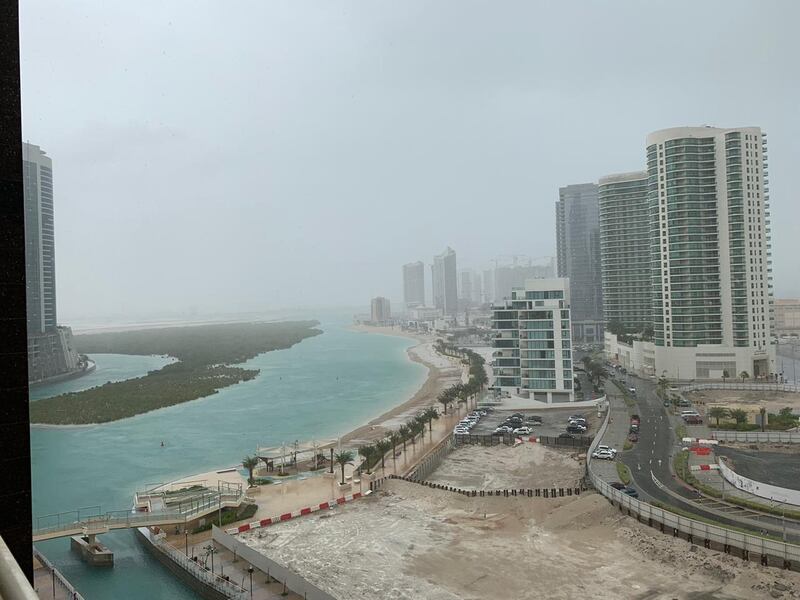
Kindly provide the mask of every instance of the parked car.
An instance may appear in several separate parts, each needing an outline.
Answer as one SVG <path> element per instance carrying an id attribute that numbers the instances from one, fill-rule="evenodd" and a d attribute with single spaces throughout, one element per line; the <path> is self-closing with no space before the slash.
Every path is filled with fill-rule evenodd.
<path id="1" fill-rule="evenodd" d="M 629 391 L 631 394 L 635 396 L 636 394 L 636 388 L 634 387 L 629 387 Z"/>
<path id="2" fill-rule="evenodd" d="M 541 423 L 543 419 L 539 416 L 535 415 L 531 415 L 531 416 L 526 417 L 526 421 L 532 422 L 536 422 Z"/>
<path id="3" fill-rule="evenodd" d="M 614 460 L 614 454 L 607 450 L 597 450 L 592 453 L 592 458 L 607 460 Z"/>
<path id="4" fill-rule="evenodd" d="M 574 439 L 575 436 L 569 433 L 561 433 L 558 437 L 562 439 Z"/>
<path id="5" fill-rule="evenodd" d="M 635 489 L 631 487 L 626 487 L 620 491 L 634 498 L 638 498 L 639 496 L 638 491 Z"/>
<path id="6" fill-rule="evenodd" d="M 513 433 L 516 435 L 530 435 L 532 432 L 532 428 L 523 426 L 515 429 L 514 428 Z"/>
<path id="7" fill-rule="evenodd" d="M 626 486 L 620 482 L 610 482 L 609 485 L 613 488 L 619 490 L 623 490 L 627 487 Z"/>
<path id="8" fill-rule="evenodd" d="M 688 424 L 695 425 L 699 425 L 703 423 L 703 419 L 698 415 L 689 415 L 684 417 L 683 416 L 684 421 Z"/>
<path id="9" fill-rule="evenodd" d="M 629 434 L 628 439 L 630 442 L 634 443 L 638 442 L 639 438 L 638 434 L 633 432 Z"/>
<path id="10" fill-rule="evenodd" d="M 663 403 L 664 407 L 670 408 L 669 407 L 671 406 L 671 402 L 669 400 L 665 400 Z"/>
<path id="11" fill-rule="evenodd" d="M 584 428 L 578 425 L 571 425 L 567 427 L 567 433 L 574 434 L 582 434 L 586 432 L 586 428 Z"/>
<path id="12" fill-rule="evenodd" d="M 494 433 L 499 434 L 503 434 L 510 433 L 514 430 L 510 427 L 506 426 L 501 426 L 497 428 L 496 428 Z"/>
<path id="13" fill-rule="evenodd" d="M 598 445 L 596 449 L 598 451 L 608 451 L 614 455 L 618 454 L 616 449 L 606 445 Z"/>

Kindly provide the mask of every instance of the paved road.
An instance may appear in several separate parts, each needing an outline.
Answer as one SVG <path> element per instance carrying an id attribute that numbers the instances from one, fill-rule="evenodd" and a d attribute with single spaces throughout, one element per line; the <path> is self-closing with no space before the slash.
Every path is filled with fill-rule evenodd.
<path id="1" fill-rule="evenodd" d="M 674 432 L 674 424 L 655 392 L 655 383 L 629 376 L 628 383 L 637 388 L 637 406 L 628 411 L 639 413 L 641 421 L 639 442 L 629 451 L 618 456 L 631 470 L 632 484 L 640 493 L 642 499 L 672 505 L 701 517 L 723 524 L 735 526 L 758 533 L 764 528 L 780 533 L 786 526 L 786 540 L 796 543 L 800 542 L 800 524 L 785 522 L 779 517 L 760 515 L 752 519 L 749 512 L 741 517 L 727 516 L 717 509 L 709 510 L 697 501 L 697 493 L 674 477 L 671 470 L 672 456 L 681 450 Z M 668 489 L 662 489 L 653 481 L 653 475 Z"/>

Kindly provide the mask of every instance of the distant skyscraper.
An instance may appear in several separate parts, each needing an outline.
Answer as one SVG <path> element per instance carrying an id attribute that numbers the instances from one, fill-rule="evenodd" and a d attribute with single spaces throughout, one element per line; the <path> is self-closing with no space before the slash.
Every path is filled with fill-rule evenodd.
<path id="1" fill-rule="evenodd" d="M 463 302 L 465 307 L 474 304 L 480 303 L 480 282 L 476 272 L 472 269 L 462 269 L 459 274 L 459 299 Z M 476 285 L 478 292 L 476 296 Z"/>
<path id="2" fill-rule="evenodd" d="M 432 284 L 434 306 L 441 309 L 445 315 L 456 315 L 458 307 L 458 283 L 456 259 L 456 253 L 448 246 L 443 253 L 434 257 L 434 262 L 432 266 Z"/>
<path id="3" fill-rule="evenodd" d="M 391 316 L 390 303 L 389 299 L 382 297 L 376 297 L 371 300 L 371 321 L 377 323 L 384 323 L 390 320 Z"/>
<path id="4" fill-rule="evenodd" d="M 727 129 L 704 127 L 683 127 L 658 131 L 647 136 L 648 204 L 650 219 L 650 248 L 655 361 L 658 374 L 685 379 L 721 378 L 725 370 L 730 378 L 744 371 L 751 377 L 763 377 L 774 373 L 774 347 L 771 343 L 773 309 L 765 137 L 758 127 Z"/>
<path id="5" fill-rule="evenodd" d="M 42 333 L 55 331 L 57 322 L 56 307 L 54 229 L 53 208 L 53 188 L 52 161 L 40 147 L 23 142 L 23 166 L 25 210 L 27 310 L 29 333 Z"/>
<path id="6" fill-rule="evenodd" d="M 510 298 L 512 290 L 516 288 L 521 288 L 525 286 L 525 282 L 529 279 L 551 278 L 555 277 L 552 261 L 550 263 L 541 265 L 523 265 L 501 266 L 496 267 L 493 274 L 494 286 L 494 298 L 499 301 L 506 298 Z"/>
<path id="7" fill-rule="evenodd" d="M 494 269 L 485 269 L 483 273 L 482 281 L 483 285 L 483 301 L 490 304 L 496 300 L 495 291 Z"/>
<path id="8" fill-rule="evenodd" d="M 604 319 L 606 328 L 612 323 L 619 324 L 630 333 L 639 333 L 652 326 L 652 294 L 650 248 L 650 217 L 648 207 L 648 172 L 633 172 L 604 177 L 599 180 L 599 205 Z"/>
<path id="9" fill-rule="evenodd" d="M 592 183 L 565 186 L 559 189 L 559 200 L 556 204 L 556 225 L 558 278 L 569 278 L 572 315 L 573 335 L 576 340 L 591 342 L 602 341 L 602 324 L 603 316 L 598 194 L 597 185 Z"/>
<path id="10" fill-rule="evenodd" d="M 417 262 L 409 263 L 403 266 L 404 301 L 406 309 L 412 308 L 425 305 L 425 268 L 422 260 Z"/>
<path id="11" fill-rule="evenodd" d="M 40 147 L 23 142 L 23 171 L 26 249 L 26 280 L 28 347 L 28 370 L 30 383 L 38 383 L 66 373 L 89 369 L 89 363 L 84 363 L 78 356 L 73 344 L 71 329 L 57 326 L 53 193 L 52 161 Z"/>

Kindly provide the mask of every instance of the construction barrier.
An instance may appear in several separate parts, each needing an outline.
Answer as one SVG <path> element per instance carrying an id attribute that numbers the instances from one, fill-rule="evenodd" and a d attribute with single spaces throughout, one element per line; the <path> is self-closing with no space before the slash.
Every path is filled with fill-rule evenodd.
<path id="1" fill-rule="evenodd" d="M 321 503 L 319 505 L 308 507 L 304 507 L 296 511 L 291 512 L 249 523 L 233 528 L 226 529 L 225 534 L 234 535 L 255 529 L 290 520 L 298 517 L 307 515 L 320 510 L 326 510 L 332 507 L 356 500 L 370 494 L 372 489 L 363 493 L 359 492 Z"/>

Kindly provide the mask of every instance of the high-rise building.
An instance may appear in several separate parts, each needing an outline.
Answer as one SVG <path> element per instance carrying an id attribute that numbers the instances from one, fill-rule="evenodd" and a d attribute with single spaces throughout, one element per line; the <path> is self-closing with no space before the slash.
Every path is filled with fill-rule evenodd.
<path id="1" fill-rule="evenodd" d="M 483 302 L 490 303 L 494 302 L 497 299 L 494 293 L 495 289 L 494 269 L 484 269 L 482 278 L 483 288 Z"/>
<path id="2" fill-rule="evenodd" d="M 774 335 L 792 335 L 796 336 L 800 334 L 800 299 L 775 299 L 775 331 Z"/>
<path id="3" fill-rule="evenodd" d="M 456 253 L 448 246 L 443 253 L 434 257 L 434 261 L 432 267 L 432 285 L 434 306 L 441 309 L 445 315 L 456 315 L 458 308 L 458 283 L 456 259 Z"/>
<path id="4" fill-rule="evenodd" d="M 56 306 L 53 186 L 52 161 L 40 147 L 23 142 L 23 163 L 26 247 L 26 274 L 28 329 L 29 333 L 54 332 L 57 324 Z"/>
<path id="5" fill-rule="evenodd" d="M 774 373 L 774 347 L 771 343 L 773 309 L 770 230 L 766 162 L 766 138 L 758 127 L 726 129 L 707 127 L 682 127 L 658 131 L 647 136 L 648 205 L 650 217 L 650 246 L 654 342 L 657 374 L 682 379 L 701 379 L 739 376 L 745 371 L 749 377 L 765 377 Z"/>
<path id="6" fill-rule="evenodd" d="M 513 290 L 509 300 L 493 305 L 494 355 L 493 363 L 494 385 L 504 391 L 525 396 L 548 403 L 559 402 L 570 402 L 574 400 L 570 316 L 570 285 L 566 279 L 530 279 L 523 288 Z"/>
<path id="7" fill-rule="evenodd" d="M 403 266 L 403 278 L 404 300 L 405 308 L 410 309 L 419 306 L 425 306 L 425 269 L 423 261 L 417 261 Z"/>
<path id="8" fill-rule="evenodd" d="M 598 193 L 597 185 L 593 183 L 567 185 L 559 189 L 559 198 L 556 205 L 557 273 L 559 278 L 569 278 L 571 287 L 573 335 L 576 341 L 594 342 L 602 341 L 603 316 Z"/>
<path id="9" fill-rule="evenodd" d="M 88 368 L 88 363 L 84 363 L 74 348 L 71 329 L 57 325 L 56 297 L 53 187 L 52 161 L 40 147 L 23 142 L 23 173 L 26 249 L 26 284 L 28 344 L 28 369 L 30 383 L 36 383 L 72 372 L 82 372 Z"/>
<path id="10" fill-rule="evenodd" d="M 494 293 L 494 298 L 498 300 L 510 298 L 513 289 L 524 287 L 525 283 L 528 279 L 549 278 L 555 277 L 552 259 L 544 264 L 536 265 L 532 264 L 524 265 L 497 266 L 493 271 Z"/>
<path id="11" fill-rule="evenodd" d="M 376 297 L 371 300 L 371 321 L 375 323 L 385 323 L 391 319 L 390 300 L 384 297 Z"/>
<path id="12" fill-rule="evenodd" d="M 652 316 L 651 303 L 652 289 L 649 252 L 650 220 L 647 201 L 648 187 L 648 172 L 641 171 L 607 176 L 600 179 L 598 187 L 603 305 L 605 329 L 622 327 L 627 333 L 642 333 L 652 328 Z"/>

